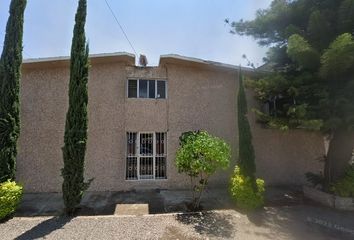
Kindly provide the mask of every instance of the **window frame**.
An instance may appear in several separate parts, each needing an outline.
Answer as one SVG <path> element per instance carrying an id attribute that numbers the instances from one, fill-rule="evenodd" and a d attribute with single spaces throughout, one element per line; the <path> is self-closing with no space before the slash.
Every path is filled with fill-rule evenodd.
<path id="1" fill-rule="evenodd" d="M 136 131 L 128 131 L 125 133 L 136 133 L 136 150 L 135 148 L 136 155 L 133 157 L 136 157 L 137 161 L 137 179 L 128 179 L 127 172 L 127 166 L 128 168 L 127 161 L 128 156 L 127 147 L 128 143 L 127 142 L 127 138 L 125 141 L 126 143 L 125 164 L 124 170 L 125 174 L 125 181 L 153 181 L 168 180 L 167 173 L 167 137 L 167 132 L 141 131 L 142 132 Z M 141 154 L 140 149 L 140 135 L 142 134 L 153 134 L 153 154 L 150 156 L 145 156 Z M 140 175 L 140 158 L 143 157 L 152 157 L 153 159 L 153 178 L 141 178 Z M 159 157 L 165 157 L 165 177 L 163 178 L 156 178 L 156 173 L 155 169 L 156 165 L 156 158 Z M 156 153 L 156 137 L 157 133 L 163 133 L 165 137 L 164 153 L 163 156 L 160 155 Z"/>
<path id="2" fill-rule="evenodd" d="M 168 98 L 168 83 L 167 79 L 156 79 L 134 78 L 129 78 L 127 79 L 126 90 L 126 97 L 129 99 L 149 99 L 160 100 L 164 100 Z M 158 98 L 157 95 L 157 82 L 160 81 L 161 81 L 165 83 L 165 98 Z M 134 80 L 137 81 L 136 96 L 138 97 L 129 97 L 129 82 L 130 80 Z M 147 97 L 145 98 L 139 96 L 140 92 L 139 87 L 140 89 L 140 83 L 139 85 L 140 80 L 146 80 L 147 82 Z M 155 90 L 155 94 L 154 98 L 150 98 L 149 95 L 149 81 L 154 81 Z"/>

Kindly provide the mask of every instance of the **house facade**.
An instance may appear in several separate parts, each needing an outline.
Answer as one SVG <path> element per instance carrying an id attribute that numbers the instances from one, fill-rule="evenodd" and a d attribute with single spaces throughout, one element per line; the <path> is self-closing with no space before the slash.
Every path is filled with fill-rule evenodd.
<path id="1" fill-rule="evenodd" d="M 177 172 L 174 162 L 176 151 L 179 146 L 179 136 L 186 131 L 204 129 L 216 136 L 223 138 L 232 148 L 232 159 L 229 170 L 217 172 L 210 180 L 210 186 L 226 186 L 236 162 L 238 137 L 237 118 L 238 67 L 175 55 L 162 55 L 158 67 L 135 67 L 135 56 L 127 53 L 94 55 L 90 57 L 91 65 L 88 88 L 89 96 L 88 112 L 89 120 L 85 175 L 89 178 L 95 178 L 88 191 L 123 191 L 135 189 L 183 189 L 188 188 L 189 178 Z M 30 60 L 24 61 L 22 68 L 21 91 L 21 131 L 17 164 L 17 180 L 22 182 L 27 192 L 60 192 L 62 180 L 59 170 L 63 167 L 62 151 L 66 112 L 68 107 L 69 57 Z M 308 171 L 318 171 L 322 166 L 316 158 L 323 155 L 324 148 L 321 136 L 314 133 L 299 132 L 281 133 L 259 128 L 250 114 L 258 167 L 257 174 L 272 185 L 299 184 L 304 181 L 304 173 Z M 252 74 L 252 70 L 244 69 L 246 73 Z M 253 100 L 250 96 L 251 107 Z"/>

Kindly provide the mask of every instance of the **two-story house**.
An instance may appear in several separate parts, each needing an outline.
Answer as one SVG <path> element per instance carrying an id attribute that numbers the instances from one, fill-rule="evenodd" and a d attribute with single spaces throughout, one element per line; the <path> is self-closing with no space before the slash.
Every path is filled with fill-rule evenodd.
<path id="1" fill-rule="evenodd" d="M 227 171 L 219 172 L 209 181 L 212 186 L 227 186 L 230 175 L 236 162 L 238 137 L 237 122 L 237 96 L 239 67 L 230 65 L 173 55 L 161 55 L 159 66 L 153 67 L 135 67 L 135 55 L 126 53 L 90 55 L 91 66 L 89 76 L 89 103 L 88 108 L 89 120 L 86 159 L 86 176 L 94 179 L 89 191 L 119 191 L 140 188 L 188 188 L 189 178 L 177 172 L 174 162 L 176 150 L 179 146 L 179 136 L 186 131 L 204 129 L 223 139 L 232 146 L 232 163 Z M 19 143 L 19 152 L 17 164 L 17 179 L 23 183 L 27 192 L 56 192 L 61 191 L 62 178 L 60 174 L 63 165 L 62 152 L 65 118 L 68 105 L 69 57 L 25 60 L 22 67 L 21 92 L 21 133 Z M 283 184 L 280 180 L 285 177 L 284 183 L 303 179 L 303 172 L 319 168 L 312 157 L 321 154 L 322 149 L 317 135 L 298 134 L 294 137 L 274 136 L 272 132 L 265 133 L 260 128 L 254 127 L 254 139 L 257 159 L 258 175 L 275 184 Z M 286 139 L 287 144 L 294 142 L 295 149 L 284 145 L 282 138 Z M 303 139 L 310 140 L 313 144 L 303 146 Z M 253 69 L 242 69 L 247 73 Z M 294 151 L 301 151 L 293 157 Z M 265 140 L 265 135 L 271 138 Z M 271 148 L 275 153 L 269 152 Z"/>

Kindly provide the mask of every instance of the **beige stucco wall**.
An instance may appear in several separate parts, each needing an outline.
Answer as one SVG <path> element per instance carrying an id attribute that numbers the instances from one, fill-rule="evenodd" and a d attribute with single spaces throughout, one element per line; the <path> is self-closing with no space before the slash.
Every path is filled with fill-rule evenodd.
<path id="1" fill-rule="evenodd" d="M 251 110 L 259 106 L 252 92 L 247 89 L 247 97 L 249 112 L 248 116 L 253 137 L 253 143 L 255 151 L 256 159 L 257 176 L 263 178 L 267 185 L 301 185 L 306 183 L 305 172 L 311 172 L 316 173 L 323 172 L 324 162 L 321 160 L 325 154 L 325 148 L 322 133 L 300 130 L 292 130 L 284 131 L 273 129 L 266 129 L 256 122 L 255 113 Z"/>
<path id="2" fill-rule="evenodd" d="M 23 71 L 21 83 L 21 132 L 19 142 L 19 150 L 17 162 L 17 180 L 21 182 L 24 186 L 26 191 L 57 191 L 61 183 L 60 170 L 62 165 L 61 156 L 61 148 L 63 140 L 65 116 L 67 105 L 67 93 L 68 75 L 69 73 L 67 68 L 55 68 L 39 69 L 31 69 Z"/>
<path id="3" fill-rule="evenodd" d="M 182 132 L 193 130 L 205 129 L 212 134 L 222 138 L 232 146 L 232 163 L 228 170 L 219 172 L 209 181 L 212 186 L 226 186 L 236 161 L 238 137 L 236 96 L 238 85 L 237 70 L 225 68 L 203 66 L 203 64 L 185 64 L 167 62 L 158 67 L 139 68 L 125 62 L 113 61 L 106 62 L 102 60 L 92 63 L 89 78 L 89 103 L 88 107 L 89 121 L 88 143 L 86 157 L 86 178 L 95 178 L 90 187 L 89 191 L 116 191 L 146 188 L 187 188 L 189 179 L 184 175 L 177 173 L 174 163 L 175 154 L 179 144 L 178 139 Z M 27 192 L 61 192 L 62 178 L 59 173 L 62 166 L 62 152 L 65 118 L 68 105 L 67 93 L 69 76 L 68 64 L 55 64 L 33 63 L 28 66 L 24 65 L 21 84 L 21 133 L 19 143 L 19 152 L 17 164 L 17 179 L 23 183 Z M 316 171 L 320 165 L 315 158 L 322 155 L 322 140 L 319 135 L 302 132 L 291 132 L 285 133 L 260 128 L 250 114 L 250 117 L 257 160 L 257 172 L 269 185 L 290 184 L 299 184 L 303 179 L 303 173 L 310 170 Z M 167 132 L 167 180 L 157 180 L 125 181 L 126 131 L 144 131 Z M 167 81 L 167 99 L 127 99 L 127 78 L 163 79 Z"/>
<path id="4" fill-rule="evenodd" d="M 129 190 L 135 188 L 186 188 L 188 183 L 187 178 L 183 175 L 177 173 L 174 164 L 174 158 L 178 143 L 178 138 L 182 132 L 192 130 L 205 129 L 218 136 L 223 138 L 236 149 L 236 101 L 235 95 L 237 78 L 235 71 L 215 70 L 179 65 L 170 65 L 157 68 L 142 68 L 130 66 L 118 62 L 92 64 L 89 77 L 89 103 L 88 107 L 89 121 L 89 127 L 86 160 L 86 178 L 95 178 L 90 187 L 90 191 L 112 191 Z M 62 166 L 62 152 L 65 118 L 68 102 L 67 96 L 69 73 L 67 64 L 59 67 L 45 65 L 44 67 L 33 65 L 29 68 L 24 67 L 21 84 L 21 134 L 19 142 L 19 152 L 17 166 L 17 179 L 24 184 L 26 191 L 31 192 L 54 192 L 61 191 L 62 178 L 59 173 Z M 167 132 L 168 140 L 167 180 L 159 180 L 125 181 L 125 161 L 126 135 L 128 131 L 144 131 Z M 130 99 L 126 98 L 127 78 L 167 79 L 168 99 Z M 228 177 L 223 173 L 211 180 L 211 185 L 226 183 Z"/>
<path id="5" fill-rule="evenodd" d="M 178 139 L 182 132 L 203 129 L 214 135 L 222 138 L 232 146 L 232 161 L 229 170 L 225 172 L 221 171 L 214 176 L 209 183 L 212 185 L 225 185 L 229 182 L 230 171 L 236 160 L 237 138 L 236 91 L 237 93 L 237 75 L 235 71 L 217 71 L 180 65 L 168 65 L 169 87 L 169 96 L 168 100 L 169 112 L 169 158 L 173 159 L 179 143 Z M 183 187 L 187 186 L 187 178 L 173 178 L 172 181 L 174 186 Z M 170 160 L 169 173 L 176 173 L 174 165 Z"/>

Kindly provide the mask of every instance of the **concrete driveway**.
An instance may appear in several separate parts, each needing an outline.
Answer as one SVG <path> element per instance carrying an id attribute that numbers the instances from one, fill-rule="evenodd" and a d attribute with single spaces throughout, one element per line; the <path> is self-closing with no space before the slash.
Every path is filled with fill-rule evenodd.
<path id="1" fill-rule="evenodd" d="M 147 191 L 87 193 L 82 202 L 82 207 L 78 217 L 68 218 L 60 216 L 62 212 L 63 206 L 60 193 L 44 194 L 26 194 L 14 218 L 0 224 L 0 239 L 121 239 L 263 239 L 307 239 L 311 240 L 334 239 L 354 239 L 354 212 L 345 212 L 318 206 L 304 200 L 298 190 L 273 188 L 267 190 L 267 207 L 249 214 L 236 211 L 227 191 L 222 189 L 211 189 L 205 193 L 202 204 L 205 211 L 201 213 L 177 213 L 159 214 L 169 212 L 185 212 L 185 205 L 190 199 L 190 193 L 186 191 L 151 190 Z M 116 204 L 147 204 L 150 215 L 136 216 L 126 216 L 114 215 Z"/>
<path id="2" fill-rule="evenodd" d="M 269 240 L 282 239 L 286 240 L 299 239 L 313 240 L 354 239 L 354 217 L 352 212 L 340 212 L 325 208 L 305 205 L 285 207 L 268 207 L 250 214 L 243 214 L 233 210 L 218 210 L 192 214 L 161 214 L 138 216 L 82 216 L 74 218 L 56 217 L 42 217 L 24 218 L 16 217 L 0 225 L 1 240 L 15 239 L 19 240 L 38 239 L 153 239 L 256 239 Z"/>

